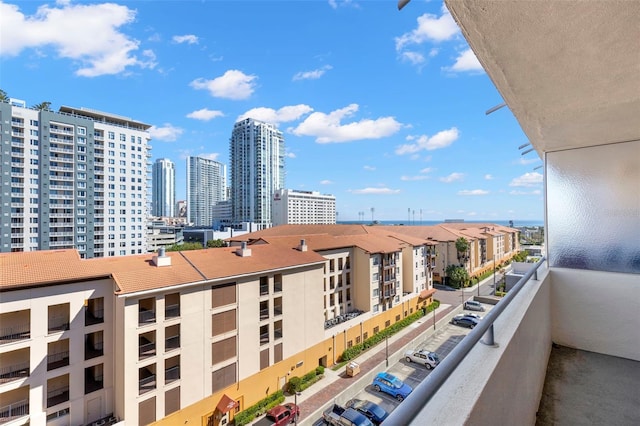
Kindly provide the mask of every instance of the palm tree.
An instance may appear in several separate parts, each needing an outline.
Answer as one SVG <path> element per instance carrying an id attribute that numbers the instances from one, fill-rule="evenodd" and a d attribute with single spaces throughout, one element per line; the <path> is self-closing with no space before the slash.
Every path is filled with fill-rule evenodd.
<path id="1" fill-rule="evenodd" d="M 9 98 L 7 92 L 1 89 L 0 90 L 0 102 L 9 102 Z"/>
<path id="2" fill-rule="evenodd" d="M 40 111 L 51 111 L 50 107 L 51 103 L 52 102 L 45 101 L 44 102 L 37 104 L 33 105 L 32 108 Z"/>
<path id="3" fill-rule="evenodd" d="M 457 253 L 458 260 L 462 263 L 462 262 L 466 262 L 469 258 L 468 253 L 470 246 L 469 242 L 463 237 L 459 237 L 455 242 Z"/>

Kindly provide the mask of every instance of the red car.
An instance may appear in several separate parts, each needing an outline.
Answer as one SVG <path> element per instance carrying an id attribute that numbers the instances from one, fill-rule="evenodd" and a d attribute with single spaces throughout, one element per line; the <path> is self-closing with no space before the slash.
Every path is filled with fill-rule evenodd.
<path id="1" fill-rule="evenodd" d="M 276 406 L 268 411 L 267 412 L 266 418 L 272 422 L 273 426 L 278 426 L 285 425 L 290 423 L 294 423 L 295 419 L 299 416 L 300 411 L 298 406 L 292 403 L 288 403 Z"/>

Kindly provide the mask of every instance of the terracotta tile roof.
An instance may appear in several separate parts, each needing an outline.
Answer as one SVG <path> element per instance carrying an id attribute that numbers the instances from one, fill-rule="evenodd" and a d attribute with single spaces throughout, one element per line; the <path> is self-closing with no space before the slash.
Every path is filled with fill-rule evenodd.
<path id="1" fill-rule="evenodd" d="M 241 257 L 236 254 L 237 247 L 217 248 L 181 252 L 166 252 L 171 261 L 171 266 L 156 267 L 153 262 L 154 253 L 106 258 L 80 259 L 76 250 L 39 251 L 24 253 L 0 253 L 0 290 L 35 285 L 50 285 L 77 280 L 112 276 L 116 285 L 115 293 L 124 294 L 216 279 L 308 264 L 324 263 L 324 258 L 313 251 L 303 252 L 278 245 L 265 245 L 259 246 L 251 246 L 251 256 Z"/>
<path id="2" fill-rule="evenodd" d="M 84 261 L 89 264 L 96 270 L 100 270 L 111 273 L 114 278 L 117 287 L 115 292 L 121 294 L 156 289 L 195 282 L 202 281 L 203 277 L 177 252 L 167 252 L 166 256 L 171 257 L 171 266 L 157 267 L 152 262 L 155 253 L 114 257 L 89 259 Z"/>
<path id="3" fill-rule="evenodd" d="M 302 252 L 292 247 L 285 247 L 278 245 L 263 244 L 248 246 L 252 254 L 248 257 L 242 257 L 236 254 L 237 247 L 229 247 L 181 252 L 185 257 L 200 271 L 209 279 L 217 279 L 272 270 L 319 263 L 324 263 L 326 259 L 312 251 Z"/>
<path id="4" fill-rule="evenodd" d="M 103 270 L 96 270 L 83 261 L 76 250 L 68 249 L 64 250 L 55 250 L 9 253 L 0 253 L 0 290 L 26 286 L 51 284 L 68 281 L 79 280 L 107 275 Z"/>

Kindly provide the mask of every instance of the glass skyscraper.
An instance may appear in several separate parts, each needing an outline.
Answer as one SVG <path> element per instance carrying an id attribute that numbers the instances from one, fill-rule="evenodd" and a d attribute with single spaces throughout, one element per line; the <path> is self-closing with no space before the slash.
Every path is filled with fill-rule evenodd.
<path id="1" fill-rule="evenodd" d="M 275 125 L 248 118 L 235 123 L 230 141 L 231 187 L 232 221 L 235 226 L 245 222 L 254 223 L 261 229 L 272 227 L 272 202 L 275 192 L 285 187 L 285 150 L 283 134 Z"/>
<path id="2" fill-rule="evenodd" d="M 175 217 L 175 165 L 171 160 L 164 158 L 160 158 L 153 164 L 152 179 L 152 215 L 160 217 Z"/>
<path id="3" fill-rule="evenodd" d="M 213 206 L 219 202 L 226 200 L 227 174 L 225 165 L 217 161 L 199 157 L 193 157 L 191 156 L 187 158 L 187 214 L 189 222 L 194 226 L 212 227 L 214 218 L 213 215 Z"/>

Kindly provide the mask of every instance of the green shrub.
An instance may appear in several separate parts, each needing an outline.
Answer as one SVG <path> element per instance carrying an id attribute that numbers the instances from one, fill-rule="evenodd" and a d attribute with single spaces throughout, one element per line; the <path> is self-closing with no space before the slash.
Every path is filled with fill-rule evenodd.
<path id="1" fill-rule="evenodd" d="M 301 383 L 302 383 L 302 379 L 300 377 L 294 376 L 292 377 L 291 377 L 287 384 L 287 392 L 291 394 L 296 393 L 294 392 L 299 392 Z"/>
<path id="2" fill-rule="evenodd" d="M 259 401 L 254 405 L 236 414 L 234 420 L 236 426 L 243 426 L 252 422 L 256 417 L 261 415 L 270 409 L 280 404 L 285 400 L 283 391 L 280 390 Z"/>
<path id="3" fill-rule="evenodd" d="M 319 366 L 315 368 L 316 375 L 323 375 L 324 373 L 325 367 L 323 366 Z"/>

